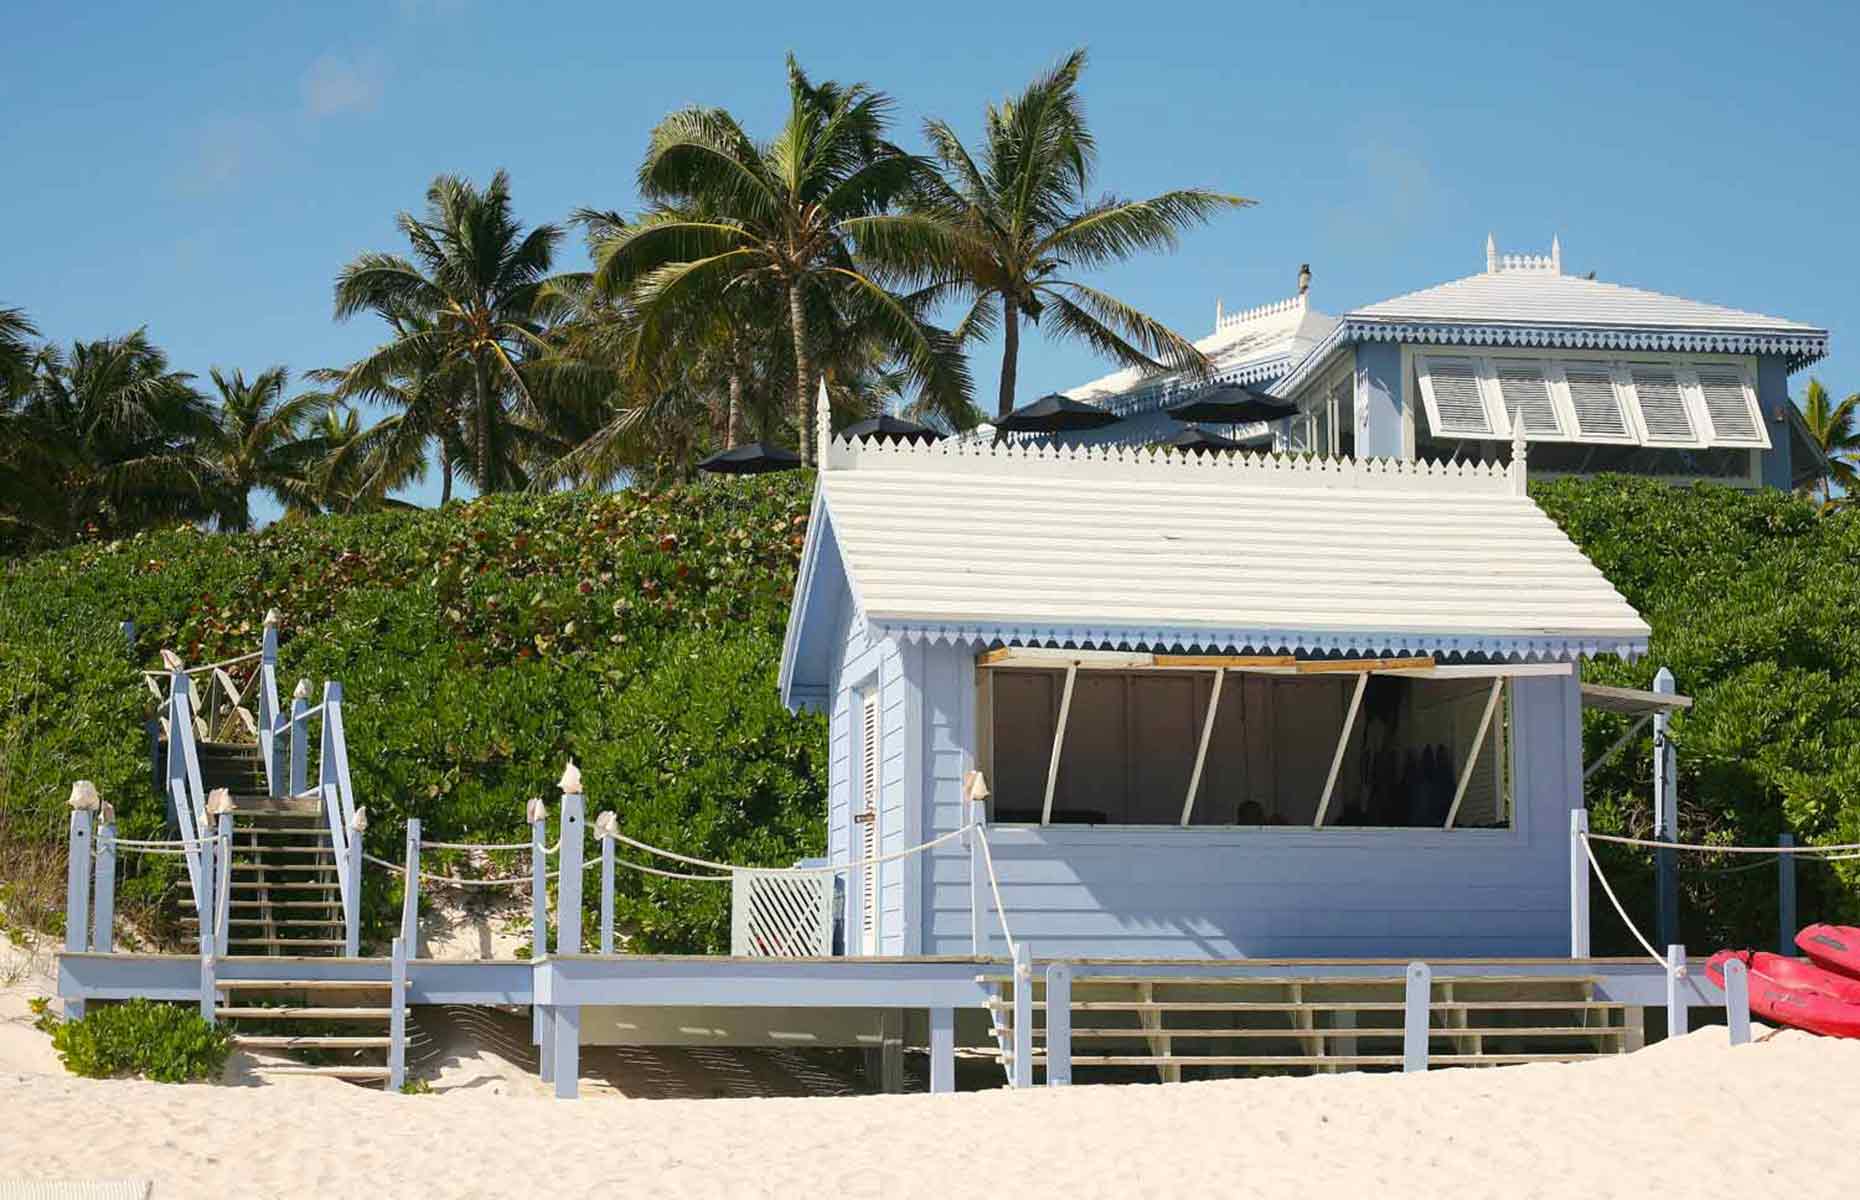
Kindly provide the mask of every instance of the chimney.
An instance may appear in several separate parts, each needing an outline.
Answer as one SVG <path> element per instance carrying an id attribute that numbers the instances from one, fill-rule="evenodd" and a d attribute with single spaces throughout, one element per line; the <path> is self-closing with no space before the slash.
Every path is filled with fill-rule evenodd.
<path id="1" fill-rule="evenodd" d="M 1309 292 L 1311 277 L 1310 265 L 1306 263 L 1301 265 L 1298 275 L 1298 295 L 1303 296 Z"/>

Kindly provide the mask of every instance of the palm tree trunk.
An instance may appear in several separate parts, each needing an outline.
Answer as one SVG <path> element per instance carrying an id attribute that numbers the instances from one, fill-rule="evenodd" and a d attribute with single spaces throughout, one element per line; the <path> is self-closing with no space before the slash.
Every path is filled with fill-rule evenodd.
<path id="1" fill-rule="evenodd" d="M 439 463 L 442 480 L 442 488 L 439 506 L 444 507 L 451 499 L 453 483 L 453 468 L 449 446 L 443 435 L 439 439 L 438 453 Z"/>
<path id="2" fill-rule="evenodd" d="M 747 345 L 742 338 L 731 335 L 732 367 L 729 379 L 729 406 L 724 434 L 724 449 L 733 449 L 742 438 L 743 404 L 743 393 L 745 381 L 751 369 Z"/>
<path id="3" fill-rule="evenodd" d="M 489 468 L 491 424 L 489 367 L 480 356 L 474 363 L 474 379 L 476 406 L 474 416 L 477 426 L 477 443 L 474 454 L 476 470 L 481 493 L 490 493 L 499 490 L 500 480 L 492 479 Z"/>
<path id="4" fill-rule="evenodd" d="M 801 465 L 804 470 L 813 465 L 812 424 L 809 401 L 811 374 L 807 348 L 807 325 L 798 282 L 790 281 L 787 286 L 787 297 L 795 355 L 796 377 L 796 419 Z"/>
<path id="5" fill-rule="evenodd" d="M 1002 299 L 1003 317 L 1003 357 L 1000 377 L 997 419 L 1004 418 L 1014 410 L 1019 347 L 1019 304 L 1012 295 L 1004 295 Z"/>

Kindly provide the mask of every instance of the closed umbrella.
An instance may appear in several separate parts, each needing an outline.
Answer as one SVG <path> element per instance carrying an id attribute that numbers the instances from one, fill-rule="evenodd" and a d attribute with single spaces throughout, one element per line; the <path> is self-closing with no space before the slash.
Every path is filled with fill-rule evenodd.
<path id="1" fill-rule="evenodd" d="M 801 466 L 799 456 L 793 452 L 778 446 L 757 442 L 739 446 L 713 454 L 698 464 L 698 470 L 720 474 L 749 475 L 797 469 Z"/>
<path id="2" fill-rule="evenodd" d="M 1297 414 L 1297 404 L 1233 383 L 1221 383 L 1207 389 L 1188 399 L 1170 406 L 1164 411 L 1178 421 L 1198 421 L 1222 424 L 1245 424 L 1282 419 Z"/>

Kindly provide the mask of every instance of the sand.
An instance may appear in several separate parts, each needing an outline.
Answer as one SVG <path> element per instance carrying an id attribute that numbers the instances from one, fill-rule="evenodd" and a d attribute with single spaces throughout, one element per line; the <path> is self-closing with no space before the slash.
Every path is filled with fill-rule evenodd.
<path id="1" fill-rule="evenodd" d="M 438 1073 L 447 1090 L 432 1096 L 389 1095 L 327 1080 L 221 1086 L 80 1080 L 58 1073 L 42 1035 L 11 1019 L 12 1002 L 0 1041 L 0 1180 L 152 1179 L 161 1198 L 366 1197 L 383 1193 L 422 1197 L 792 1196 L 955 1197 L 990 1195 L 1351 1197 L 1584 1197 L 1781 1191 L 1796 1199 L 1850 1194 L 1851 1149 L 1860 1135 L 1860 1044 L 1783 1031 L 1734 1049 L 1716 1027 L 1617 1060 L 1410 1075 L 1362 1075 L 928 1095 L 636 1101 L 609 1092 L 566 1103 L 540 1097 L 505 1064 L 483 1074 L 499 1086 L 473 1086 L 470 1060 L 496 1055 L 448 1050 Z"/>

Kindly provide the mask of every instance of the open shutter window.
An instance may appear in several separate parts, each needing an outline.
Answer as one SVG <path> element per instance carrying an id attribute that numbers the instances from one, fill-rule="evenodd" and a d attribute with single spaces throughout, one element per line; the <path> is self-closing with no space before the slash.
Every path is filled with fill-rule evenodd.
<path id="1" fill-rule="evenodd" d="M 860 811 L 853 816 L 861 831 L 861 860 L 869 864 L 881 854 L 879 819 L 880 724 L 878 696 L 874 693 L 863 697 L 861 724 L 861 778 Z M 861 870 L 863 878 L 860 943 L 863 955 L 879 954 L 879 926 L 880 882 L 878 865 L 868 865 Z"/>
<path id="2" fill-rule="evenodd" d="M 1634 366 L 1631 373 L 1637 402 L 1648 444 L 1698 445 L 1699 440 L 1690 411 L 1680 387 L 1676 371 L 1670 368 L 1645 366 Z"/>
<path id="3" fill-rule="evenodd" d="M 1420 377 L 1428 416 L 1436 437 L 1493 437 L 1498 435 L 1483 395 L 1478 359 L 1430 356 L 1422 360 Z"/>
<path id="4" fill-rule="evenodd" d="M 1757 418 L 1744 385 L 1743 373 L 1735 367 L 1701 367 L 1696 370 L 1699 386 L 1716 442 L 1746 445 L 1767 445 L 1767 440 L 1761 423 Z"/>
<path id="5" fill-rule="evenodd" d="M 1584 440 L 1631 442 L 1635 440 L 1616 390 L 1612 371 L 1605 366 L 1587 367 L 1565 364 L 1564 375 L 1578 434 Z"/>
<path id="6" fill-rule="evenodd" d="M 1509 414 L 1516 414 L 1526 436 L 1559 436 L 1564 432 L 1553 402 L 1543 367 L 1540 363 L 1499 359 L 1494 364 L 1504 409 Z"/>

